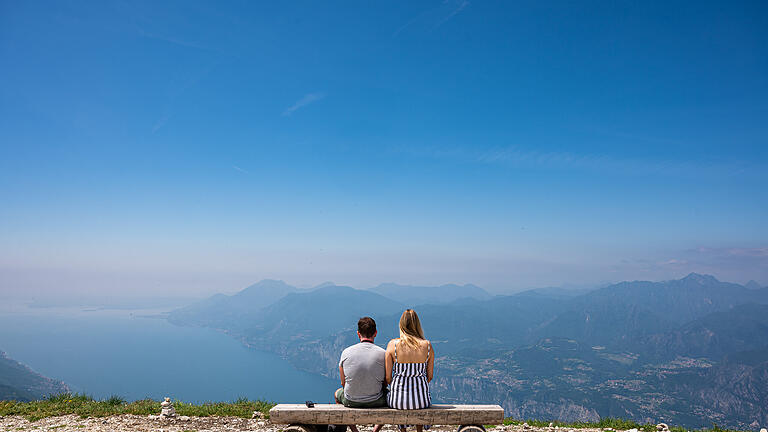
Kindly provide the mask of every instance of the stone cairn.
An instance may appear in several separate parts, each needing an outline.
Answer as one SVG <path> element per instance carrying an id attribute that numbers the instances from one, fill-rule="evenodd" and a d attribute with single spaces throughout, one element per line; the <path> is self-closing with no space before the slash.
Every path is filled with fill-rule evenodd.
<path id="1" fill-rule="evenodd" d="M 161 402 L 161 412 L 160 416 L 164 418 L 168 418 L 175 417 L 176 413 L 175 409 L 170 400 L 167 396 L 163 402 Z"/>
<path id="2" fill-rule="evenodd" d="M 170 400 L 167 396 L 162 403 L 161 401 L 161 413 L 158 415 L 149 414 L 148 418 L 154 420 L 173 420 L 174 422 L 178 420 L 181 421 L 189 421 L 191 417 L 187 416 L 177 416 L 175 409 L 173 405 Z"/>

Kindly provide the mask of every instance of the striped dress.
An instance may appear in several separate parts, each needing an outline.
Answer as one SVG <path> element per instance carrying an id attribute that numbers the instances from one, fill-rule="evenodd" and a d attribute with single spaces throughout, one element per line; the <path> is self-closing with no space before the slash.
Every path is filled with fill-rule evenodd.
<path id="1" fill-rule="evenodd" d="M 431 354 L 428 345 L 428 350 L 427 361 L 420 363 L 398 363 L 397 358 L 397 346 L 395 346 L 395 353 L 392 374 L 392 379 L 388 396 L 388 403 L 389 407 L 397 409 L 420 409 L 429 407 L 431 404 L 431 399 L 427 377 L 427 363 Z"/>

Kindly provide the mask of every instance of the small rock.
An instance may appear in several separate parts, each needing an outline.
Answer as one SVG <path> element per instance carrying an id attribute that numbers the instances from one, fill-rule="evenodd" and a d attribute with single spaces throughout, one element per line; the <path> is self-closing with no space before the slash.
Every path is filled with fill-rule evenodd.
<path id="1" fill-rule="evenodd" d="M 266 422 L 262 421 L 258 421 L 257 424 L 259 426 L 266 426 Z"/>
<path id="2" fill-rule="evenodd" d="M 768 432 L 768 429 L 764 428 L 762 428 L 761 427 L 760 432 Z"/>
<path id="3" fill-rule="evenodd" d="M 550 426 L 550 428 L 554 426 L 554 423 L 552 422 L 550 422 L 548 426 L 549 428 Z"/>
<path id="4" fill-rule="evenodd" d="M 668 425 L 665 423 L 660 423 L 656 425 L 656 430 L 659 431 L 668 431 L 669 429 Z"/>
<path id="5" fill-rule="evenodd" d="M 189 421 L 190 419 L 190 417 L 188 416 L 181 416 L 180 415 L 179 420 L 184 421 Z"/>
<path id="6" fill-rule="evenodd" d="M 631 429 L 625 432 L 639 432 L 637 428 L 632 428 L 634 429 Z"/>
<path id="7" fill-rule="evenodd" d="M 252 419 L 264 419 L 265 415 L 262 412 L 258 411 L 254 411 L 252 417 Z"/>
<path id="8" fill-rule="evenodd" d="M 523 429 L 530 429 L 530 426 L 526 423 L 528 422 L 524 422 L 522 426 L 523 426 Z"/>

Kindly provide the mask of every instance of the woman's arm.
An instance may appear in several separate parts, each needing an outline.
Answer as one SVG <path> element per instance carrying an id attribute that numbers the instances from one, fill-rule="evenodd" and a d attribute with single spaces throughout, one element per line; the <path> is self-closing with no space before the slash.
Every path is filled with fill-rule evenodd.
<path id="1" fill-rule="evenodd" d="M 385 355 L 385 368 L 386 370 L 385 375 L 386 383 L 391 385 L 392 379 L 392 374 L 394 358 L 393 353 L 395 345 L 392 339 L 388 344 Z"/>
<path id="2" fill-rule="evenodd" d="M 429 354 L 427 366 L 427 378 L 428 382 L 431 382 L 433 378 L 434 363 L 435 353 L 433 348 L 431 344 L 432 343 L 428 341 L 429 347 Z"/>

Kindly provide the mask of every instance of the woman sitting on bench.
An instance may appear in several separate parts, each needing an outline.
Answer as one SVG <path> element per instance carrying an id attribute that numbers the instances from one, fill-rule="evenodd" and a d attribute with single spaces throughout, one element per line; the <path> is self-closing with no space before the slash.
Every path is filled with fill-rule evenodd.
<path id="1" fill-rule="evenodd" d="M 400 409 L 422 409 L 431 406 L 431 397 L 429 389 L 429 382 L 433 379 L 434 359 L 434 351 L 429 340 L 425 339 L 418 315 L 411 309 L 406 309 L 402 315 L 399 323 L 400 337 L 389 342 L 386 352 L 386 380 L 390 385 L 390 391 L 388 395 L 388 404 L 391 408 Z M 423 427 L 417 424 L 417 431 L 422 432 Z"/>

